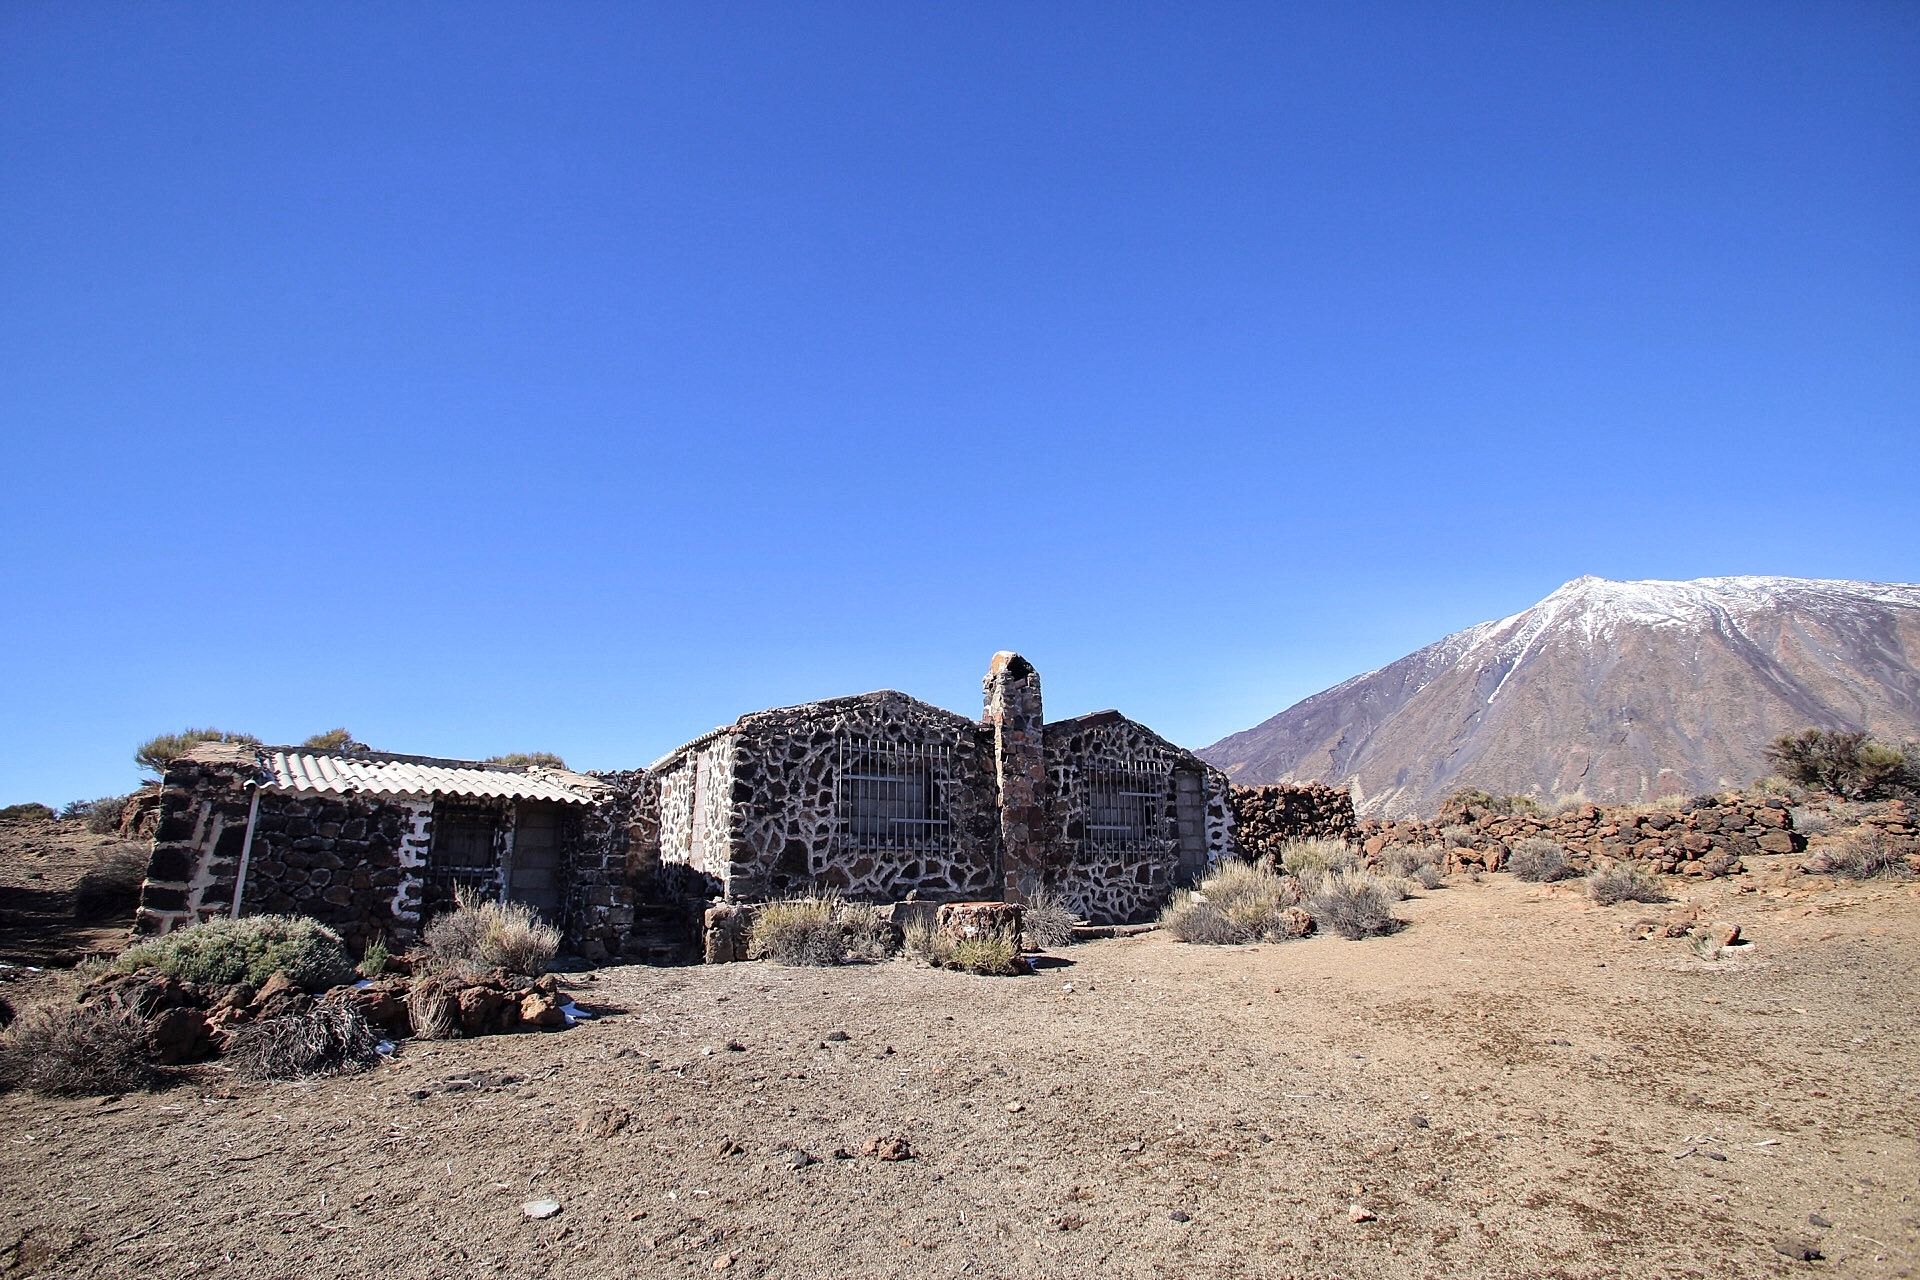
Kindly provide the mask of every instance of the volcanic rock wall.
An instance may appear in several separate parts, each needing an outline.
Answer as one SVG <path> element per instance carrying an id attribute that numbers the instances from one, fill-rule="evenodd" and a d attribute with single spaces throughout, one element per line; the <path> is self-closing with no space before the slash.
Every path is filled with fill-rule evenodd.
<path id="1" fill-rule="evenodd" d="M 1251 860 L 1276 859 L 1281 845 L 1290 840 L 1311 838 L 1356 839 L 1359 830 L 1350 792 L 1318 783 L 1232 786 L 1230 796 L 1235 838 L 1241 856 Z"/>
<path id="2" fill-rule="evenodd" d="M 1530 837 L 1546 839 L 1563 846 L 1575 868 L 1585 870 L 1601 859 L 1641 863 L 1649 871 L 1710 878 L 1743 871 L 1742 858 L 1762 853 L 1785 854 L 1803 851 L 1806 839 L 1795 831 L 1787 801 L 1779 797 L 1699 797 L 1676 809 L 1639 807 L 1609 808 L 1583 804 L 1560 814 L 1506 814 L 1468 809 L 1447 826 L 1418 820 L 1363 820 L 1360 825 L 1364 854 L 1371 860 L 1390 845 L 1449 846 L 1448 870 L 1476 867 L 1499 870 L 1515 842 Z"/>

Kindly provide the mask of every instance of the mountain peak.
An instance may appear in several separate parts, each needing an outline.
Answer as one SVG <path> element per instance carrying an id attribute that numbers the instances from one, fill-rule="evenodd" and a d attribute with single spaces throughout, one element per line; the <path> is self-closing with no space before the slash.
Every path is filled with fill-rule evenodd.
<path id="1" fill-rule="evenodd" d="M 1463 785 L 1550 801 L 1576 792 L 1594 800 L 1629 801 L 1743 785 L 1766 772 L 1763 747 L 1780 733 L 1810 725 L 1862 727 L 1883 737 L 1920 737 L 1920 586 L 1759 576 L 1621 582 L 1589 574 L 1573 579 L 1521 612 L 1456 632 L 1394 663 L 1337 686 L 1199 753 L 1241 781 L 1312 780 L 1349 785 L 1363 813 L 1429 813 Z"/>

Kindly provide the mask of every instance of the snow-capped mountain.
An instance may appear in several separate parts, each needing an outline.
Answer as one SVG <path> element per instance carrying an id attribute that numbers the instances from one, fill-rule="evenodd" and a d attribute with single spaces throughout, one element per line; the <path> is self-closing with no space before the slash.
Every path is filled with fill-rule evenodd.
<path id="1" fill-rule="evenodd" d="M 1622 582 L 1587 576 L 1568 583 L 1528 610 L 1455 633 L 1390 665 L 1346 681 L 1199 752 L 1241 783 L 1312 779 L 1350 787 L 1361 812 L 1392 816 L 1433 813 L 1450 793 L 1467 786 L 1547 800 L 1578 794 L 1607 803 L 1742 786 L 1767 772 L 1763 747 L 1781 732 L 1808 726 L 1863 728 L 1890 741 L 1920 736 L 1920 586 L 1768 577 Z"/>

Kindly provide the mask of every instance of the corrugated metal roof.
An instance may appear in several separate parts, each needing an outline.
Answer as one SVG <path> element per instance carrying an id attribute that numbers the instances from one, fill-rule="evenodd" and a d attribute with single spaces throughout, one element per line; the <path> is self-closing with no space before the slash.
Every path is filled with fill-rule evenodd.
<path id="1" fill-rule="evenodd" d="M 591 780 L 565 771 L 539 770 L 524 772 L 455 764 L 274 749 L 264 755 L 264 762 L 272 777 L 262 785 L 277 791 L 344 794 L 359 792 L 394 795 L 447 795 L 478 798 L 545 800 L 566 803 L 591 803 Z"/>

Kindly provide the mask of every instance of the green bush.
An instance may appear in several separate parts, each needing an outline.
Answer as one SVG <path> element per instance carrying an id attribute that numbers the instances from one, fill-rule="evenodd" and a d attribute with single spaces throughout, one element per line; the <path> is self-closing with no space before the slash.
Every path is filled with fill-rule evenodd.
<path id="1" fill-rule="evenodd" d="M 1590 898 L 1599 905 L 1608 906 L 1627 901 L 1646 903 L 1666 901 L 1666 897 L 1658 881 L 1651 876 L 1626 864 L 1617 864 L 1595 870 L 1588 878 L 1587 888 Z"/>
<path id="2" fill-rule="evenodd" d="M 86 1096 L 125 1093 L 152 1087 L 163 1077 L 153 1063 L 146 1020 L 113 1002 L 103 1001 L 85 1005 L 41 1006 L 21 1013 L 0 1037 L 0 1082 L 45 1094 Z"/>
<path id="3" fill-rule="evenodd" d="M 533 978 L 546 973 L 562 940 L 557 929 L 543 921 L 535 910 L 523 903 L 493 901 L 461 884 L 455 887 L 456 908 L 434 918 L 422 933 L 422 944 L 432 964 L 444 967 L 472 966 L 485 969 L 500 968 Z"/>
<path id="4" fill-rule="evenodd" d="M 183 980 L 216 985 L 246 984 L 257 987 L 279 971 L 305 990 L 316 991 L 349 981 L 354 970 L 338 934 L 316 921 L 302 917 L 260 915 L 236 919 L 218 919 L 178 929 L 163 936 L 135 944 L 120 954 L 114 966 L 120 973 L 150 968 Z"/>
<path id="5" fill-rule="evenodd" d="M 987 932 L 960 939 L 953 943 L 947 967 L 982 976 L 1012 976 L 1026 973 L 1017 939 L 1004 932 Z"/>
<path id="6" fill-rule="evenodd" d="M 49 805 L 33 802 L 28 802 L 6 806 L 0 809 L 0 820 L 29 821 L 53 821 L 58 815 Z"/>
<path id="7" fill-rule="evenodd" d="M 391 957 L 388 946 L 382 938 L 375 937 L 365 946 L 357 970 L 363 977 L 371 979 L 381 975 L 388 969 Z"/>
<path id="8" fill-rule="evenodd" d="M 1766 748 L 1766 756 L 1780 775 L 1790 782 L 1817 788 L 1846 799 L 1878 799 L 1920 786 L 1920 762 L 1911 762 L 1900 748 L 1871 738 L 1863 731 L 1808 729 L 1780 736 Z"/>
<path id="9" fill-rule="evenodd" d="M 337 751 L 359 746 L 350 731 L 342 726 L 311 735 L 300 744 L 302 749 L 320 751 Z"/>
<path id="10" fill-rule="evenodd" d="M 489 758 L 485 763 L 518 768 L 537 766 L 558 769 L 566 769 L 567 767 L 562 757 L 554 753 L 541 751 L 508 753 Z"/>
<path id="11" fill-rule="evenodd" d="M 87 803 L 84 816 L 87 829 L 93 834 L 110 835 L 119 833 L 127 808 L 134 797 L 130 795 L 103 797 Z"/>
<path id="12" fill-rule="evenodd" d="M 1530 882 L 1550 882 L 1572 877 L 1578 874 L 1569 862 L 1564 849 L 1555 842 L 1537 837 L 1528 837 L 1515 842 L 1510 853 L 1508 868 L 1518 879 Z"/>
<path id="13" fill-rule="evenodd" d="M 176 733 L 157 735 L 138 746 L 134 759 L 140 767 L 158 776 L 163 774 L 171 762 L 199 745 L 209 742 L 230 742 L 256 747 L 262 745 L 261 740 L 253 735 L 210 728 L 192 728 Z"/>

